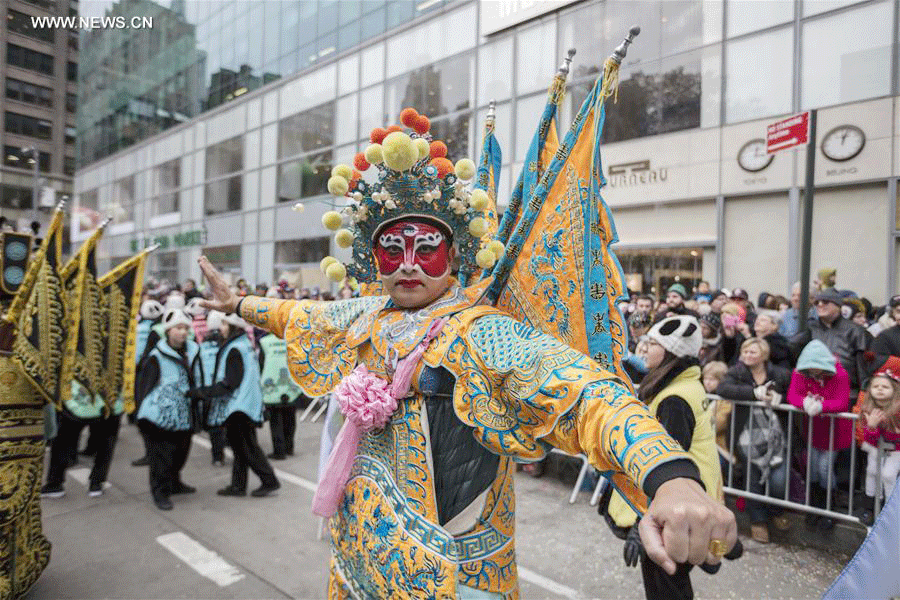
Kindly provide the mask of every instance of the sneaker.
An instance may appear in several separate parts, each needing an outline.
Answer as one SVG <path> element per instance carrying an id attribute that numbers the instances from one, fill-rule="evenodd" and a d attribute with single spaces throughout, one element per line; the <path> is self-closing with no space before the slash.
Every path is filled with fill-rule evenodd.
<path id="1" fill-rule="evenodd" d="M 225 496 L 244 497 L 246 494 L 246 490 L 239 489 L 231 485 L 230 485 L 217 491 L 217 494 L 221 496 Z"/>
<path id="2" fill-rule="evenodd" d="M 863 509 L 859 514 L 859 518 L 862 524 L 870 527 L 874 524 L 874 520 L 875 520 L 873 511 L 867 509 Z"/>
<path id="3" fill-rule="evenodd" d="M 57 486 L 51 486 L 50 484 L 46 484 L 40 489 L 40 494 L 42 498 L 51 498 L 56 499 L 61 498 L 65 496 L 65 490 L 61 485 Z"/>
<path id="4" fill-rule="evenodd" d="M 149 466 L 149 458 L 146 456 L 143 457 L 138 459 L 131 462 L 131 465 L 135 467 L 145 466 Z"/>
<path id="5" fill-rule="evenodd" d="M 783 532 L 787 531 L 791 529 L 791 521 L 787 516 L 783 515 L 778 515 L 780 516 L 773 517 L 771 521 L 776 530 Z"/>
<path id="6" fill-rule="evenodd" d="M 154 498 L 154 503 L 158 509 L 165 511 L 173 510 L 173 504 L 171 500 L 167 497 L 161 497 L 159 498 Z"/>
<path id="7" fill-rule="evenodd" d="M 751 538 L 755 541 L 762 544 L 769 544 L 769 532 L 766 523 L 753 523 L 751 526 Z"/>
<path id="8" fill-rule="evenodd" d="M 192 486 L 179 482 L 174 488 L 172 492 L 173 495 L 180 494 L 189 494 L 196 493 L 196 488 Z"/>
<path id="9" fill-rule="evenodd" d="M 272 453 L 267 454 L 267 458 L 274 460 L 283 460 L 287 459 L 285 454 L 272 452 Z"/>
<path id="10" fill-rule="evenodd" d="M 88 493 L 88 497 L 101 497 L 104 493 L 104 484 L 94 484 L 92 483 L 89 488 Z"/>
<path id="11" fill-rule="evenodd" d="M 274 484 L 266 485 L 262 485 L 258 488 L 253 490 L 250 494 L 254 497 L 263 497 L 275 494 L 273 493 L 280 488 L 280 483 L 276 481 Z"/>

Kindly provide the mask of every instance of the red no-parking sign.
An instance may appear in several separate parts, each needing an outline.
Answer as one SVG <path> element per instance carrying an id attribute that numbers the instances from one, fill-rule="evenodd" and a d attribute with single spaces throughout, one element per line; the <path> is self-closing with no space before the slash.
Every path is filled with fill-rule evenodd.
<path id="1" fill-rule="evenodd" d="M 767 126 L 766 147 L 766 151 L 770 154 L 808 143 L 809 135 L 810 112 L 806 112 L 792 116 Z"/>

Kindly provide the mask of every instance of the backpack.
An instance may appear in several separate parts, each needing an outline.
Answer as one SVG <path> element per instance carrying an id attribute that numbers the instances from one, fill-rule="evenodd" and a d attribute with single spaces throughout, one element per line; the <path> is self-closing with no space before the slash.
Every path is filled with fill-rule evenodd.
<path id="1" fill-rule="evenodd" d="M 760 483 L 764 485 L 769 476 L 770 469 L 779 465 L 784 461 L 785 435 L 780 421 L 772 408 L 753 406 L 747 424 L 738 439 L 738 447 L 740 451 L 749 462 L 759 468 L 762 473 Z"/>

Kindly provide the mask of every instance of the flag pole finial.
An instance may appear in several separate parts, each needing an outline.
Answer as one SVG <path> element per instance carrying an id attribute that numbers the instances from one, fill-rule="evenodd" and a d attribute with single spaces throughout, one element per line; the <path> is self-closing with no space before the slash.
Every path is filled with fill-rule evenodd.
<path id="1" fill-rule="evenodd" d="M 109 216 L 107 218 L 103 220 L 98 227 L 99 230 L 103 230 L 113 221 L 113 217 Z"/>
<path id="2" fill-rule="evenodd" d="M 614 96 L 614 103 L 617 99 L 618 88 L 619 80 L 619 68 L 627 53 L 628 48 L 633 42 L 635 37 L 639 34 L 641 30 L 639 26 L 633 24 L 624 40 L 615 49 L 605 63 L 602 78 L 602 87 L 600 91 L 601 102 L 610 96 Z"/>
<path id="3" fill-rule="evenodd" d="M 488 113 L 486 119 L 488 124 L 490 125 L 494 123 L 496 116 L 496 100 L 491 99 L 489 103 Z"/>
<path id="4" fill-rule="evenodd" d="M 633 42 L 635 37 L 640 34 L 641 28 L 634 24 L 630 29 L 628 34 L 624 39 L 620 45 L 616 47 L 610 58 L 618 64 L 620 65 L 627 53 L 628 48 Z"/>
<path id="5" fill-rule="evenodd" d="M 558 74 L 565 76 L 570 72 L 571 63 L 576 52 L 576 48 L 572 48 L 567 51 L 566 56 L 563 61 L 558 70 Z"/>

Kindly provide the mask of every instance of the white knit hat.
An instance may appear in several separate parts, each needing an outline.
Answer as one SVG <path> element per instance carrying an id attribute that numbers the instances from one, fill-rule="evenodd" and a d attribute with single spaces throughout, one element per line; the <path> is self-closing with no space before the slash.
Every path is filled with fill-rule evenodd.
<path id="1" fill-rule="evenodd" d="M 173 327 L 179 325 L 185 325 L 189 327 L 192 325 L 192 320 L 180 309 L 167 309 L 162 320 L 164 331 L 167 331 Z"/>
<path id="2" fill-rule="evenodd" d="M 164 310 L 162 304 L 155 300 L 149 299 L 141 303 L 140 312 L 141 319 L 152 320 L 158 319 L 163 314 Z"/>
<path id="3" fill-rule="evenodd" d="M 211 331 L 219 329 L 223 321 L 225 315 L 222 311 L 211 310 L 207 315 L 206 323 L 207 329 Z"/>
<path id="4" fill-rule="evenodd" d="M 185 297 L 181 293 L 177 292 L 171 292 L 168 296 L 165 303 L 165 307 L 167 310 L 172 309 L 185 309 Z"/>
<path id="5" fill-rule="evenodd" d="M 206 313 L 206 309 L 200 305 L 201 297 L 193 297 L 187 304 L 184 310 L 189 316 L 200 316 Z"/>
<path id="6" fill-rule="evenodd" d="M 647 334 L 650 339 L 656 342 L 676 357 L 697 357 L 702 347 L 702 336 L 697 318 L 691 316 L 679 315 L 665 318 L 652 327 Z"/>
<path id="7" fill-rule="evenodd" d="M 245 320 L 235 313 L 228 313 L 223 317 L 223 321 L 234 327 L 242 329 L 246 329 L 249 325 Z"/>

